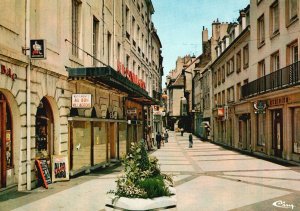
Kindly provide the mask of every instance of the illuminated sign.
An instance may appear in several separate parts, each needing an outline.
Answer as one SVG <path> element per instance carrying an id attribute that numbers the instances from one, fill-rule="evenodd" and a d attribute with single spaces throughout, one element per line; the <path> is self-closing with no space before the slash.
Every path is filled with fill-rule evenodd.
<path id="1" fill-rule="evenodd" d="M 72 108 L 91 108 L 92 106 L 91 94 L 72 94 Z"/>
<path id="2" fill-rule="evenodd" d="M 136 75 L 122 64 L 119 60 L 117 63 L 117 71 L 123 75 L 123 76 L 127 78 L 132 82 L 139 86 L 145 90 L 146 88 L 145 82 L 143 80 L 139 79 L 137 75 Z"/>

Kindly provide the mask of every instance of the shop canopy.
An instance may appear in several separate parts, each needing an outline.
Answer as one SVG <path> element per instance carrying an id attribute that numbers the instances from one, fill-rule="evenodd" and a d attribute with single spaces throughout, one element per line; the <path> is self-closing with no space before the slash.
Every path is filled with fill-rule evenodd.
<path id="1" fill-rule="evenodd" d="M 107 66 L 108 67 L 84 67 L 72 68 L 68 68 L 69 76 L 69 80 L 87 80 L 94 83 L 102 85 L 104 84 L 108 86 L 119 90 L 124 92 L 128 94 L 128 98 L 130 99 L 146 105 L 152 105 L 159 104 L 159 101 L 149 96 L 147 91 L 146 91 L 136 84 L 132 82 L 127 78 L 122 75 L 111 67 Z"/>

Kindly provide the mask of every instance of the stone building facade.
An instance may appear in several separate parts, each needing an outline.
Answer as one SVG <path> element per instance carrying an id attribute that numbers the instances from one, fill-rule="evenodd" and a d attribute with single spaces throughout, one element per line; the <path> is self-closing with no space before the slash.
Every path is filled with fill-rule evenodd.
<path id="1" fill-rule="evenodd" d="M 83 171 L 88 172 L 92 169 L 117 159 L 125 152 L 130 141 L 136 141 L 146 137 L 146 123 L 151 122 L 149 106 L 159 102 L 153 98 L 153 90 L 161 92 L 162 60 L 160 48 L 161 44 L 157 35 L 151 19 L 154 9 L 151 0 L 100 1 L 78 0 L 62 1 L 54 0 L 49 2 L 30 0 L 20 2 L 4 0 L 1 4 L 1 8 L 5 8 L 0 15 L 0 63 L 1 67 L 0 82 L 0 128 L 1 146 L 7 146 L 1 148 L 1 188 L 17 186 L 19 190 L 29 190 L 37 185 L 35 166 L 35 160 L 44 158 L 51 167 L 51 155 L 65 155 L 69 160 L 71 176 Z M 90 96 L 91 100 L 86 108 L 72 105 L 72 94 L 81 94 Z M 44 47 L 46 54 L 46 59 L 30 59 L 29 54 L 36 50 L 37 54 Z M 29 42 L 34 39 L 46 41 L 46 45 L 37 47 Z"/>

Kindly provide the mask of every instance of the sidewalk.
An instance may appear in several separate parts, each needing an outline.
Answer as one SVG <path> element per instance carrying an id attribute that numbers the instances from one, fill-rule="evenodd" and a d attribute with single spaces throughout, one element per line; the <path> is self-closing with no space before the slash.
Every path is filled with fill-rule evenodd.
<path id="1" fill-rule="evenodd" d="M 184 137 L 175 132 L 169 131 L 169 142 L 165 144 L 159 149 L 150 153 L 157 157 L 161 166 L 162 171 L 172 174 L 174 177 L 178 201 L 177 206 L 177 210 L 189 211 L 210 210 L 276 210 L 272 204 L 277 201 L 281 200 L 296 207 L 295 211 L 300 208 L 300 168 L 280 165 L 236 152 L 208 142 L 204 142 L 193 135 L 194 147 L 189 149 L 188 142 L 188 133 L 184 133 Z M 103 210 L 105 205 L 105 196 L 107 191 L 115 188 L 115 181 L 122 168 L 120 165 L 106 169 L 98 170 L 87 175 L 80 176 L 72 179 L 68 182 L 61 182 L 50 185 L 49 189 L 39 188 L 29 192 L 10 193 L 4 196 L 0 196 L 0 209 L 4 211 L 9 210 L 25 211 L 38 210 L 48 211 L 57 210 L 86 210 L 90 211 Z"/>

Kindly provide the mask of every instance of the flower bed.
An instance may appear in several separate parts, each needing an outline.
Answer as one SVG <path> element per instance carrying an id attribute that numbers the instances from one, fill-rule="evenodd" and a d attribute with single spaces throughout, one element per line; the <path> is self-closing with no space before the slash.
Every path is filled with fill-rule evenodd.
<path id="1" fill-rule="evenodd" d="M 107 210 L 115 209 L 134 210 L 145 210 L 162 208 L 163 209 L 168 209 L 176 207 L 176 202 L 175 189 L 170 187 L 173 185 L 173 179 L 168 175 L 161 172 L 159 167 L 157 157 L 148 157 L 148 155 L 143 142 L 137 144 L 132 143 L 130 151 L 123 160 L 124 172 L 120 178 L 116 181 L 118 189 L 109 191 L 108 194 L 106 206 Z"/>

